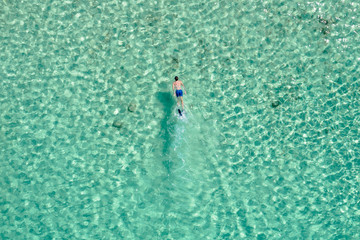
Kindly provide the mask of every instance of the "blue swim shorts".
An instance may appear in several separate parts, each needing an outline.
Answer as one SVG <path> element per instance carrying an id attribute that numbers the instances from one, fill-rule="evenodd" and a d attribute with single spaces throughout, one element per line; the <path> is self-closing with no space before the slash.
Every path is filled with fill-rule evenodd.
<path id="1" fill-rule="evenodd" d="M 182 97 L 183 95 L 183 94 L 182 90 L 176 90 L 176 96 L 178 97 Z"/>

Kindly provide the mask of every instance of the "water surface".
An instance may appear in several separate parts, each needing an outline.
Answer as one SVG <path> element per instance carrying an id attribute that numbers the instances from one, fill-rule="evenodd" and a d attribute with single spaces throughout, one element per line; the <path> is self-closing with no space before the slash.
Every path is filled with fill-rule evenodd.
<path id="1" fill-rule="evenodd" d="M 359 3 L 348 1 L 227 1 L 62 1 L 54 0 L 31 2 L 2 0 L 0 4 L 0 126 L 1 214 L 0 233 L 2 239 L 360 239 L 359 186 L 359 52 Z M 171 93 L 171 85 L 175 74 L 184 82 L 188 93 L 185 97 L 187 120 L 176 118 L 176 103 Z M 113 126 L 114 121 L 121 123 L 120 129 Z"/>

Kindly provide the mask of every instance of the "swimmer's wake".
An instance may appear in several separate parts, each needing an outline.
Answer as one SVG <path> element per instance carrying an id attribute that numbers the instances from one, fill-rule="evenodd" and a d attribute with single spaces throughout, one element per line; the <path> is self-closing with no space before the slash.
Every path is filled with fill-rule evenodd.
<path id="1" fill-rule="evenodd" d="M 176 173 L 176 176 L 184 180 L 187 182 L 192 182 L 192 178 L 190 170 L 189 170 L 187 165 L 186 160 L 188 156 L 188 144 L 186 138 L 186 121 L 187 123 L 184 113 L 185 112 L 180 110 L 182 109 L 176 108 L 176 112 L 175 115 L 176 115 L 178 119 L 183 120 L 176 123 L 175 124 L 174 132 L 173 133 L 175 137 L 173 142 L 172 143 L 173 153 L 175 154 L 173 159 L 176 159 L 174 164 L 173 173 Z"/>

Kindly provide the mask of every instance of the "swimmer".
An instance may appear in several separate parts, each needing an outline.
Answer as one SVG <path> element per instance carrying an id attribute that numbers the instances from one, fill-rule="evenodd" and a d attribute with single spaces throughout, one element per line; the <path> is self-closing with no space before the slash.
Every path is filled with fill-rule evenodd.
<path id="1" fill-rule="evenodd" d="M 182 81 L 178 80 L 178 78 L 179 77 L 175 76 L 175 81 L 174 81 L 172 86 L 174 94 L 177 98 L 177 104 L 179 107 L 179 98 L 181 101 L 182 109 L 184 110 L 183 96 L 183 92 L 181 86 L 183 86 L 185 95 L 186 93 L 185 87 Z M 176 88 L 176 92 L 175 90 Z"/>

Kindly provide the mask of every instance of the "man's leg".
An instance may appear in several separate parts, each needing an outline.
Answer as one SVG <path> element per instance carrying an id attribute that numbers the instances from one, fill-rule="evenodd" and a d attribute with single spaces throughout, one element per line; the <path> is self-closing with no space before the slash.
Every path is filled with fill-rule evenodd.
<path id="1" fill-rule="evenodd" d="M 179 97 L 181 98 L 182 109 L 184 110 L 184 108 L 183 97 Z"/>

